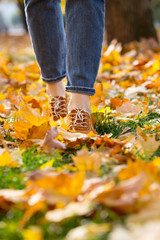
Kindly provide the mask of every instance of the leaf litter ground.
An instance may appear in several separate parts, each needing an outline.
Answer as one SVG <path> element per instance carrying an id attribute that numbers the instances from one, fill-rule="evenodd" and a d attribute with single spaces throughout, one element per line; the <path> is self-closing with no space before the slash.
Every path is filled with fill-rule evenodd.
<path id="1" fill-rule="evenodd" d="M 90 98 L 92 109 L 92 120 L 96 133 L 83 134 L 67 132 L 66 119 L 62 119 L 58 122 L 53 121 L 44 84 L 40 78 L 39 70 L 34 57 L 33 51 L 30 45 L 28 36 L 18 37 L 11 37 L 1 36 L 0 45 L 0 175 L 0 240 L 31 240 L 35 239 L 42 240 L 62 240 L 131 240 L 140 239 L 159 240 L 160 232 L 160 213 L 159 209 L 160 191 L 160 61 L 160 46 L 151 39 L 138 42 L 133 42 L 123 47 L 114 40 L 109 46 L 103 46 L 102 58 L 96 83 L 96 95 Z M 68 93 L 67 98 L 71 98 Z"/>

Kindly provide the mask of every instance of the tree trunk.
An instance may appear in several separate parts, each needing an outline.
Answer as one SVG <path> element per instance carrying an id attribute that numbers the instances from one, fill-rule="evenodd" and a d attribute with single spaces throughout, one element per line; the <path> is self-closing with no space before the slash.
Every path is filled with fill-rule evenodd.
<path id="1" fill-rule="evenodd" d="M 144 37 L 144 38 L 148 38 L 152 37 L 156 39 L 157 41 L 157 37 L 155 29 L 154 29 L 152 12 L 151 5 L 151 0 L 106 0 L 106 20 L 105 18 L 106 36 L 107 42 L 110 43 L 113 39 L 117 38 L 116 39 L 123 44 L 136 40 L 139 40 Z"/>
<path id="2" fill-rule="evenodd" d="M 23 25 L 25 30 L 28 31 L 28 29 L 26 21 L 25 13 L 24 9 L 24 5 L 23 1 L 19 0 L 18 1 L 18 6 L 21 12 L 22 19 Z"/>

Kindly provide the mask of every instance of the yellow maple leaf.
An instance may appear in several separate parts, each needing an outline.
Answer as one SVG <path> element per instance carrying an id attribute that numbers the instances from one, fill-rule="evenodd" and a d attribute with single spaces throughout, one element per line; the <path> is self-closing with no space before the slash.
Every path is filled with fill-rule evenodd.
<path id="1" fill-rule="evenodd" d="M 82 171 L 87 171 L 87 170 L 91 171 L 99 169 L 102 163 L 102 161 L 101 157 L 99 153 L 94 153 L 90 154 L 86 148 L 84 149 L 83 149 L 77 152 L 77 156 L 72 156 L 74 162 L 77 168 Z"/>
<path id="2" fill-rule="evenodd" d="M 150 162 L 145 162 L 140 159 L 136 160 L 138 161 L 133 162 L 130 160 L 128 161 L 127 166 L 127 167 L 119 172 L 119 179 L 121 180 L 125 180 L 135 176 L 141 173 L 141 172 L 145 172 L 147 175 L 151 176 L 155 180 L 159 178 L 158 169 L 155 164 L 156 163 Z"/>
<path id="3" fill-rule="evenodd" d="M 13 124 L 15 131 L 15 137 L 19 139 L 23 139 L 23 140 L 28 138 L 29 130 L 31 126 L 29 126 L 31 125 L 27 123 L 29 122 L 19 121 L 15 121 Z"/>
<path id="4" fill-rule="evenodd" d="M 49 116 L 47 115 L 44 116 L 39 113 L 38 110 L 39 109 L 34 109 L 29 106 L 26 104 L 22 104 L 20 110 L 18 111 L 16 116 L 21 120 L 24 120 L 28 122 L 30 126 L 39 126 L 43 124 L 44 123 L 49 120 Z"/>
<path id="5" fill-rule="evenodd" d="M 50 170 L 41 170 L 37 176 L 35 172 L 35 176 L 32 181 L 32 178 L 27 181 L 27 185 L 29 188 L 29 189 L 37 187 L 35 188 L 38 189 L 44 189 L 44 191 L 52 193 L 52 191 L 56 191 L 59 194 L 68 197 L 73 197 L 73 198 L 80 194 L 82 187 L 84 183 L 84 174 L 83 172 L 71 173 L 62 172 L 58 173 L 53 172 Z"/>
<path id="6" fill-rule="evenodd" d="M 5 151 L 5 152 L 2 153 L 0 157 L 0 167 L 7 167 L 5 166 L 13 168 L 19 166 L 19 164 L 17 162 L 13 161 L 11 156 L 10 153 L 9 153 Z"/>

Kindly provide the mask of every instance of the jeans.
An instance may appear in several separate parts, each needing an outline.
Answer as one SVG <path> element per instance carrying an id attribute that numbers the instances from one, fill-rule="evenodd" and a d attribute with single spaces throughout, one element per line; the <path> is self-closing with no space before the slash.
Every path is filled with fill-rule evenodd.
<path id="1" fill-rule="evenodd" d="M 94 95 L 95 92 L 94 85 L 97 75 L 100 62 L 103 41 L 105 20 L 105 0 L 66 0 L 65 13 L 66 27 L 64 32 L 63 16 L 61 9 L 61 0 L 25 0 L 25 10 L 28 27 L 37 61 L 41 71 L 41 77 L 44 82 L 49 83 L 54 83 L 61 80 L 66 76 L 67 80 L 66 91 L 90 95 Z"/>

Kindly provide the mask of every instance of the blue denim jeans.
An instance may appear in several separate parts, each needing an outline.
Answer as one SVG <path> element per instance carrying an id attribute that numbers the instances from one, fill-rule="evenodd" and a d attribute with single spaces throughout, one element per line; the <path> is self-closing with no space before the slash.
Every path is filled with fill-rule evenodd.
<path id="1" fill-rule="evenodd" d="M 64 32 L 63 18 L 60 4 L 62 0 L 25 0 L 25 9 L 28 26 L 37 61 L 40 67 L 42 80 L 47 83 L 53 83 L 59 81 L 66 76 L 67 80 L 66 91 L 90 95 L 94 95 L 95 92 L 94 85 L 97 75 L 100 62 L 102 47 L 104 33 L 105 11 L 105 0 L 66 0 L 65 12 L 66 28 Z"/>

